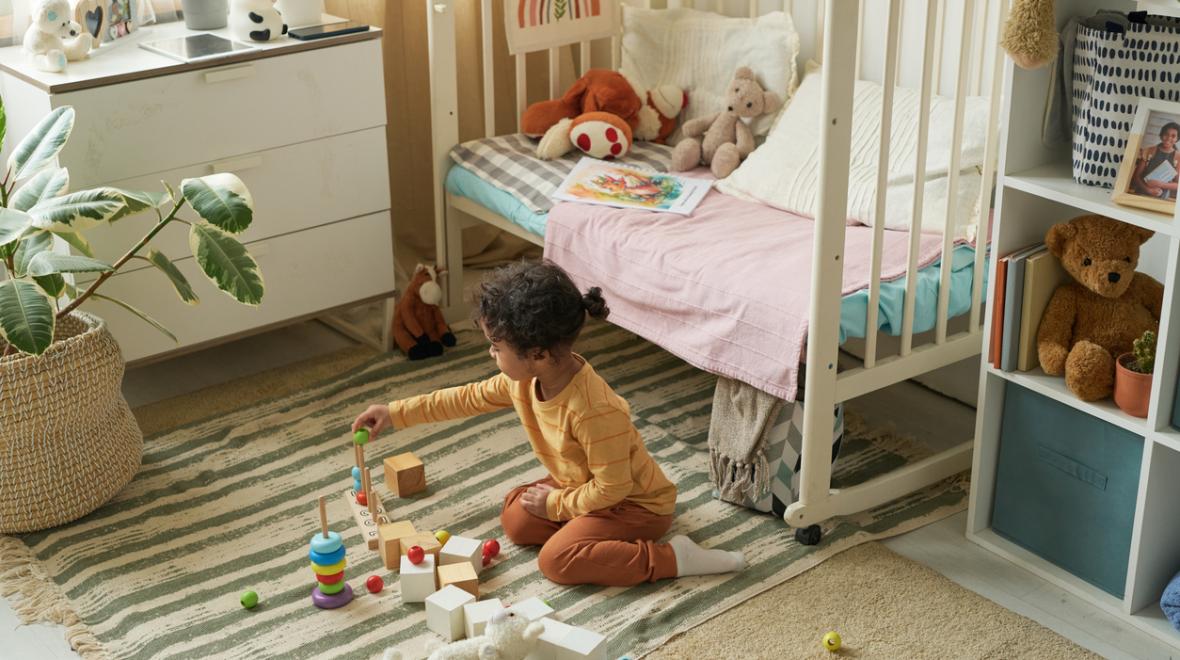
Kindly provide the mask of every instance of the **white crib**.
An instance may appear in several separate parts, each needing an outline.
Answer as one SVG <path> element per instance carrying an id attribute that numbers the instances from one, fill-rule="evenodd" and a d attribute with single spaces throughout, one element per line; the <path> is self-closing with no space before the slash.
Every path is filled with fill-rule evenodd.
<path id="1" fill-rule="evenodd" d="M 831 488 L 830 444 L 834 405 L 979 354 L 983 337 L 980 284 L 987 259 L 988 217 L 997 146 L 1001 51 L 996 45 L 1000 19 L 1006 14 L 1006 0 L 816 0 L 666 0 L 667 8 L 690 7 L 731 15 L 756 16 L 779 9 L 792 15 L 802 42 L 800 62 L 810 57 L 822 62 L 823 88 L 820 190 L 813 264 L 805 388 L 806 394 L 799 498 L 783 516 L 801 542 L 813 544 L 820 539 L 820 521 L 874 507 L 971 467 L 972 440 L 853 487 Z M 875 223 L 864 353 L 860 366 L 838 372 L 837 365 L 853 90 L 855 79 L 878 80 L 884 89 L 878 187 L 884 189 L 889 152 L 893 91 L 897 85 L 920 89 L 921 111 L 918 116 L 917 168 L 925 166 L 930 98 L 937 91 L 953 96 L 955 112 L 948 185 L 955 198 L 966 94 L 990 97 L 989 119 L 982 170 L 981 217 L 976 242 L 969 320 L 965 331 L 951 332 L 947 325 L 952 259 L 942 258 L 935 330 L 915 343 L 913 322 L 920 231 L 911 231 L 900 347 L 895 353 L 879 356 L 877 324 L 884 222 Z M 443 186 L 451 163 L 448 153 L 459 141 L 455 12 L 461 2 L 470 10 L 477 0 L 427 0 L 431 83 L 437 260 L 449 269 L 448 299 L 451 310 L 461 308 L 462 268 L 461 230 L 485 222 L 541 246 L 541 238 L 474 202 L 448 193 Z M 496 136 L 494 100 L 492 0 L 481 0 L 484 136 Z M 575 48 L 581 72 L 591 67 L 593 44 L 584 40 L 548 50 L 550 97 L 564 91 L 558 82 L 562 50 Z M 514 55 L 517 116 L 525 108 L 528 74 L 524 54 Z M 943 236 L 942 256 L 951 254 L 956 217 L 948 211 Z M 611 42 L 611 68 L 619 68 L 620 39 Z M 923 185 L 914 189 L 914 216 L 922 207 Z M 885 195 L 877 195 L 877 218 L 884 213 Z M 630 3 L 652 9 L 652 0 Z"/>

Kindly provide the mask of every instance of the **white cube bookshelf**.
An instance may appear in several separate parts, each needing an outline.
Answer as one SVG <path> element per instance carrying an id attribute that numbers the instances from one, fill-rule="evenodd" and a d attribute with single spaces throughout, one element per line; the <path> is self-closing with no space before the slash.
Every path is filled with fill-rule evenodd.
<path id="1" fill-rule="evenodd" d="M 1164 588 L 1180 568 L 1180 527 L 1177 523 L 1176 503 L 1180 501 L 1180 432 L 1170 426 L 1180 360 L 1180 313 L 1174 303 L 1180 283 L 1180 213 L 1173 217 L 1113 204 L 1109 190 L 1076 184 L 1072 179 L 1070 144 L 1044 147 L 1040 133 L 1049 70 L 1020 70 L 1005 58 L 1001 143 L 988 283 L 995 281 L 997 259 L 1041 240 L 1051 225 L 1078 215 L 1096 213 L 1155 231 L 1156 235 L 1144 245 L 1139 269 L 1166 285 L 1148 418 L 1142 420 L 1121 412 L 1110 399 L 1085 403 L 1069 393 L 1062 378 L 1048 376 L 1038 369 L 1027 372 L 1006 372 L 990 367 L 990 343 L 984 342 L 967 536 L 975 542 L 1180 650 L 1180 634 L 1165 618 L 1157 603 Z M 991 527 L 1005 390 L 1015 384 L 1142 437 L 1144 444 L 1124 596 L 1115 597 L 1002 536 Z M 1135 11 L 1135 2 L 1057 1 L 1058 27 L 1071 15 L 1090 15 L 1100 7 Z M 989 297 L 984 328 L 991 329 L 993 309 Z"/>

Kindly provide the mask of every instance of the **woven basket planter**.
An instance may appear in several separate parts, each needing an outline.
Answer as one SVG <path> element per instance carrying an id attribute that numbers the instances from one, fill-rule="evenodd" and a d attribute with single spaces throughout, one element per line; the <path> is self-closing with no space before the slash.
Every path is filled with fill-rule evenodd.
<path id="1" fill-rule="evenodd" d="M 0 533 L 25 533 L 71 522 L 103 505 L 134 476 L 141 462 L 142 434 L 121 391 L 124 364 L 119 346 L 101 319 L 81 311 L 57 322 L 56 340 L 42 356 L 12 355 L 0 360 Z"/>

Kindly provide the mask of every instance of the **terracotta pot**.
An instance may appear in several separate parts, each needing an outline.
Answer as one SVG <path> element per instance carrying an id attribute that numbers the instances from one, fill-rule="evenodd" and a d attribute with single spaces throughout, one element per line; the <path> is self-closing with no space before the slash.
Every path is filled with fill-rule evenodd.
<path id="1" fill-rule="evenodd" d="M 1152 374 L 1139 373 L 1126 367 L 1124 363 L 1135 359 L 1131 353 L 1125 353 L 1117 358 L 1114 388 L 1114 399 L 1119 408 L 1130 415 L 1141 418 L 1147 418 L 1152 382 Z"/>

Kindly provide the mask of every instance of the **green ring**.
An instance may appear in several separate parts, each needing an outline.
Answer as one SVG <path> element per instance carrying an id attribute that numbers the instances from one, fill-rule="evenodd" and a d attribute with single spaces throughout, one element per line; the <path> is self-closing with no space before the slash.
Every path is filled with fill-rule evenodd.
<path id="1" fill-rule="evenodd" d="M 369 440 L 369 432 L 366 428 L 362 428 L 357 430 L 354 434 L 354 443 L 361 446 L 365 445 Z"/>
<path id="2" fill-rule="evenodd" d="M 319 583 L 318 588 L 320 592 L 326 595 L 333 595 L 342 591 L 346 583 L 344 579 L 334 584 L 327 584 Z"/>

